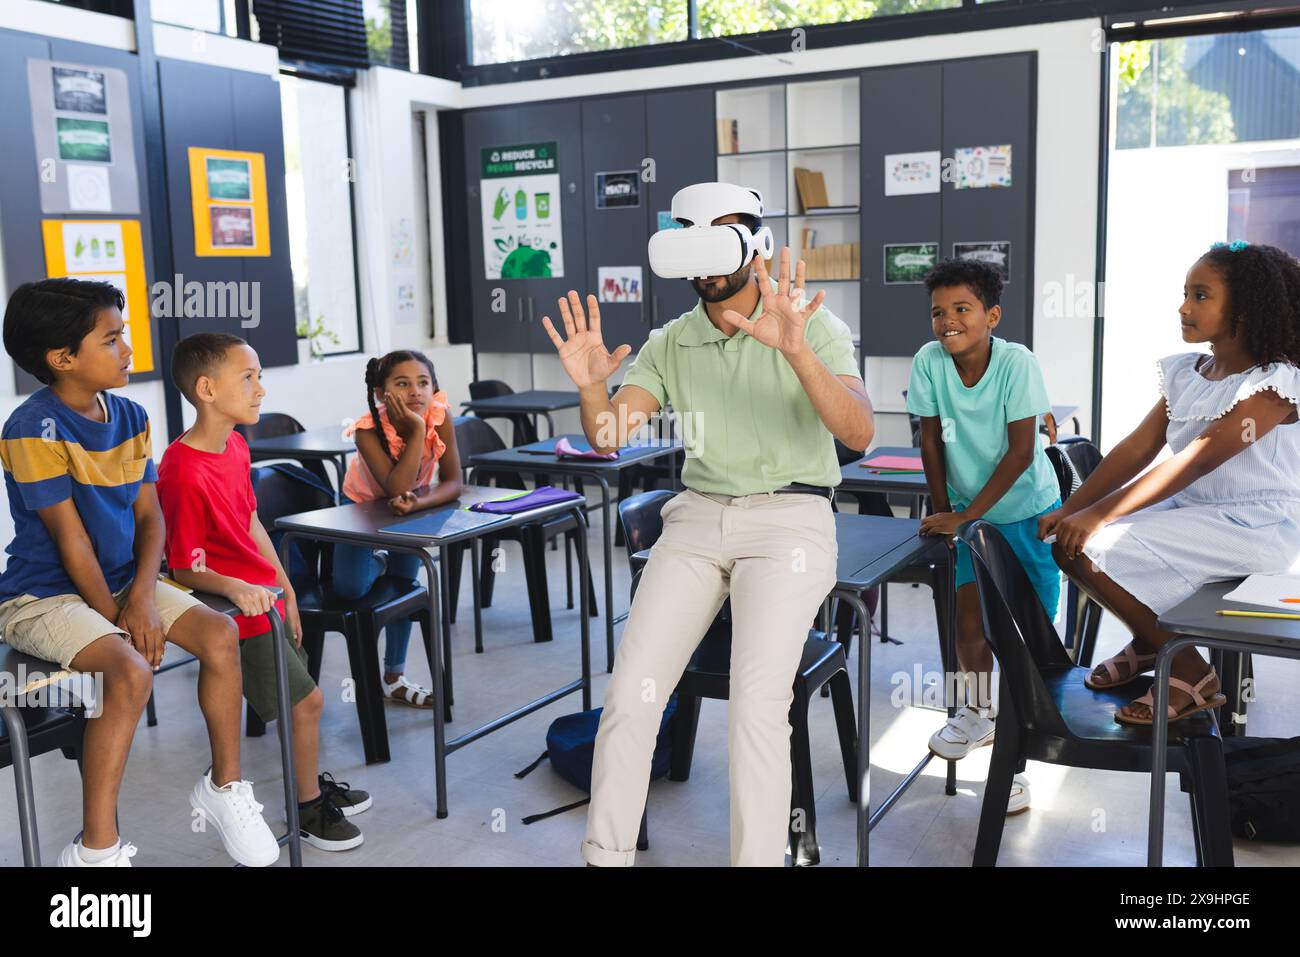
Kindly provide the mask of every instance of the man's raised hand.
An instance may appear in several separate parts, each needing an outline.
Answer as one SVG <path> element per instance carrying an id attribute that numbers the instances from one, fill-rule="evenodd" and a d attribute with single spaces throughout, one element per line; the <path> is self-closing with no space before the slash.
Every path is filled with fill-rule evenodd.
<path id="1" fill-rule="evenodd" d="M 542 323 L 556 349 L 566 372 L 577 387 L 581 388 L 606 382 L 632 350 L 630 345 L 622 344 L 611 354 L 605 346 L 601 334 L 599 305 L 595 295 L 587 295 L 587 314 L 584 313 L 581 299 L 576 291 L 571 290 L 567 297 L 558 300 L 559 311 L 565 325 L 565 338 L 561 338 L 548 316 L 543 317 Z"/>
<path id="2" fill-rule="evenodd" d="M 806 321 L 820 308 L 825 297 L 824 291 L 819 291 L 810 303 L 804 304 L 805 263 L 800 260 L 795 271 L 793 287 L 790 281 L 790 251 L 788 246 L 782 248 L 777 290 L 771 290 L 770 277 L 761 256 L 756 257 L 754 267 L 762 300 L 762 313 L 755 322 L 733 310 L 727 310 L 722 317 L 765 345 L 779 350 L 788 357 L 798 353 L 804 346 Z"/>

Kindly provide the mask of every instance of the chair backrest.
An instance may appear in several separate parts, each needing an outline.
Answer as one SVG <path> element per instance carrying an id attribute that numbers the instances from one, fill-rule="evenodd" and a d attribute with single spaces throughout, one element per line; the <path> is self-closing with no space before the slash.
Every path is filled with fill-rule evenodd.
<path id="1" fill-rule="evenodd" d="M 1061 501 L 1065 501 L 1079 488 L 1101 461 L 1102 455 L 1095 445 L 1086 437 L 1074 436 L 1060 437 L 1056 444 L 1048 446 L 1045 451 L 1057 478 Z"/>
<path id="2" fill-rule="evenodd" d="M 506 446 L 497 433 L 484 419 L 473 416 L 462 416 L 455 419 L 454 425 L 457 447 L 462 462 L 468 462 L 473 455 L 503 450 Z M 521 474 L 510 471 L 473 468 L 473 482 L 478 485 L 495 485 L 500 487 L 522 489 L 527 487 Z"/>
<path id="3" fill-rule="evenodd" d="M 305 427 L 293 417 L 286 413 L 261 413 L 258 423 L 251 425 L 236 424 L 235 428 L 247 440 L 274 438 L 286 435 L 301 433 L 306 431 Z"/>
<path id="4" fill-rule="evenodd" d="M 921 417 L 908 411 L 908 416 L 912 437 L 912 444 L 913 448 L 920 447 L 921 425 Z M 908 394 L 908 390 L 904 388 L 901 392 L 906 408 L 906 401 Z"/>
<path id="5" fill-rule="evenodd" d="M 262 524 L 278 543 L 279 536 L 275 531 L 275 521 L 280 517 L 335 506 L 334 498 L 309 481 L 294 477 L 294 465 L 280 466 L 252 466 L 250 477 L 257 500 L 258 515 Z M 315 579 L 328 574 L 329 557 L 333 548 L 310 539 L 295 539 L 294 543 L 305 564 L 304 571 Z M 294 568 L 288 569 L 293 578 Z"/>
<path id="6" fill-rule="evenodd" d="M 1040 675 L 1040 671 L 1066 669 L 1074 666 L 1019 560 L 1000 532 L 988 522 L 977 520 L 962 527 L 958 533 L 970 549 L 980 601 L 984 632 L 1001 669 L 1003 694 L 1010 692 L 1014 709 L 1023 726 L 1068 737 L 1070 733 Z"/>
<path id="7" fill-rule="evenodd" d="M 530 416 L 523 414 L 503 414 L 479 415 L 483 418 L 506 418 L 512 423 L 512 447 L 537 442 L 539 438 L 536 428 Z M 514 394 L 515 390 L 502 380 L 479 380 L 468 384 L 471 400 L 485 399 Z"/>
<path id="8" fill-rule="evenodd" d="M 851 449 L 837 438 L 834 438 L 834 444 L 838 460 L 838 463 L 841 467 L 857 461 L 863 457 L 864 451 Z"/>
<path id="9" fill-rule="evenodd" d="M 627 555 L 630 563 L 633 554 L 653 546 L 662 532 L 663 525 L 661 511 L 665 504 L 678 493 L 672 490 L 655 490 L 624 498 L 618 505 L 619 519 L 623 529 Z"/>

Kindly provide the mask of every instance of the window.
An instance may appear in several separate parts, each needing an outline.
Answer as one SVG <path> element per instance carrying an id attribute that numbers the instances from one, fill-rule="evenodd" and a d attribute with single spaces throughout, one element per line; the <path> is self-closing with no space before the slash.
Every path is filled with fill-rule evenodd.
<path id="1" fill-rule="evenodd" d="M 364 0 L 363 11 L 370 62 L 403 70 L 418 69 L 416 53 L 417 49 L 413 28 L 417 19 L 412 0 Z"/>
<path id="2" fill-rule="evenodd" d="M 1116 147 L 1124 149 L 1236 143 L 1246 141 L 1281 140 L 1300 136 L 1300 29 L 1291 29 L 1186 37 L 1155 41 L 1131 41 L 1116 45 L 1119 62 L 1116 135 Z"/>
<path id="3" fill-rule="evenodd" d="M 700 37 L 714 37 L 793 29 L 797 27 L 844 22 L 962 6 L 962 0 L 798 0 L 697 0 Z"/>
<path id="4" fill-rule="evenodd" d="M 325 332 L 315 338 L 314 347 L 325 353 L 356 352 L 361 346 L 354 251 L 351 189 L 353 180 L 344 87 L 282 74 L 280 79 L 285 150 L 286 189 L 291 263 L 295 292 L 295 313 L 300 337 L 306 329 L 324 328 Z"/>
<path id="5" fill-rule="evenodd" d="M 689 14 L 687 0 L 471 0 L 472 63 L 502 63 L 567 54 L 619 49 L 687 39 Z"/>
<path id="6" fill-rule="evenodd" d="M 236 36 L 235 0 L 153 0 L 152 9 L 154 21 L 205 32 L 230 36 Z"/>

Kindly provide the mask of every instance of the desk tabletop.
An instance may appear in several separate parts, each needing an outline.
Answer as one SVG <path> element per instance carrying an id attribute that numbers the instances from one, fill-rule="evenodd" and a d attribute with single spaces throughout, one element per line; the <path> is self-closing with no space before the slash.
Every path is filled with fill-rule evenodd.
<path id="1" fill-rule="evenodd" d="M 533 390 L 525 391 L 483 399 L 466 400 L 461 403 L 463 408 L 473 411 L 511 412 L 520 413 L 549 412 L 578 407 L 580 403 L 579 393 L 575 391 Z"/>
<path id="2" fill-rule="evenodd" d="M 1300 620 L 1221 616 L 1216 614 L 1217 609 L 1229 609 L 1246 611 L 1267 611 L 1261 607 L 1228 600 L 1222 597 L 1240 584 L 1240 579 L 1210 583 L 1203 586 L 1193 595 L 1158 618 L 1159 626 L 1175 633 L 1232 641 L 1239 640 L 1286 649 L 1300 650 Z"/>
<path id="3" fill-rule="evenodd" d="M 467 463 L 470 467 L 493 467 L 506 470 L 563 473 L 615 472 L 657 457 L 671 454 L 683 448 L 680 440 L 653 440 L 643 445 L 624 447 L 616 460 L 604 460 L 557 457 L 552 450 L 559 438 L 567 438 L 574 443 L 586 443 L 585 436 L 569 434 L 510 449 L 477 454 L 470 457 Z"/>
<path id="4" fill-rule="evenodd" d="M 863 466 L 863 462 L 885 455 L 920 457 L 920 448 L 883 446 L 871 450 L 858 460 L 842 466 L 840 491 L 856 491 L 905 492 L 915 494 L 928 494 L 928 487 L 923 472 L 905 474 L 878 474 Z"/>
<path id="5" fill-rule="evenodd" d="M 404 516 L 394 515 L 386 500 L 336 506 L 282 517 L 276 520 L 276 529 L 329 540 L 341 540 L 374 547 L 423 548 L 448 545 L 569 511 L 586 503 L 581 499 L 556 503 L 519 513 L 501 516 L 501 521 L 442 536 L 424 536 L 386 531 L 386 527 L 423 515 L 463 508 L 480 501 L 492 501 L 511 494 L 518 494 L 517 490 L 478 486 L 466 486 L 457 500 L 449 505 Z"/>
<path id="6" fill-rule="evenodd" d="M 342 427 L 328 427 L 279 436 L 250 440 L 248 444 L 252 459 L 285 456 L 315 456 L 332 457 L 356 451 L 354 440 L 342 438 Z"/>

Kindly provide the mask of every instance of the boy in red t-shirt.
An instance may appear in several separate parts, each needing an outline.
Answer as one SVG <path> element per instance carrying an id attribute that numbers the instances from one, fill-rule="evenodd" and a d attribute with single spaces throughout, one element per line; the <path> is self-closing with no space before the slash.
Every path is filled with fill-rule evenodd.
<path id="1" fill-rule="evenodd" d="M 263 389 L 258 354 L 239 336 L 203 332 L 180 341 L 172 352 L 172 380 L 197 411 L 196 424 L 168 447 L 158 468 L 158 491 L 166 525 L 166 554 L 172 578 L 185 586 L 226 597 L 237 606 L 244 695 L 263 721 L 277 718 L 272 636 L 265 617 L 273 604 L 268 585 L 283 588 L 284 599 L 275 603 L 285 623 L 289 688 L 302 839 L 323 850 L 345 850 L 362 844 L 361 830 L 347 818 L 371 806 L 370 795 L 318 772 L 319 729 L 324 697 L 308 672 L 295 593 L 259 516 L 250 478 L 250 453 L 243 437 L 233 429 L 238 424 L 257 424 Z"/>

